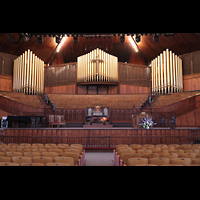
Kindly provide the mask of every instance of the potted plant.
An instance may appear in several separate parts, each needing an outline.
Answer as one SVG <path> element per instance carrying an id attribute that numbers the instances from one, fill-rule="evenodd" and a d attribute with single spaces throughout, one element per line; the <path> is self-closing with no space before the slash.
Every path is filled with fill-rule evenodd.
<path id="1" fill-rule="evenodd" d="M 155 123 L 153 122 L 151 117 L 151 119 L 148 119 L 148 114 L 147 117 L 141 120 L 144 122 L 138 125 L 140 125 L 144 128 L 149 129 L 151 127 L 157 123 Z"/>

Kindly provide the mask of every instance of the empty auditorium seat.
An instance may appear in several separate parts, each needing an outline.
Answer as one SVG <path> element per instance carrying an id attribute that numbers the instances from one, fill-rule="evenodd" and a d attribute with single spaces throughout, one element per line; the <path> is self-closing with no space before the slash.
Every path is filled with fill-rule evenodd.
<path id="1" fill-rule="evenodd" d="M 163 158 L 153 157 L 155 158 L 150 158 L 149 160 L 149 164 L 155 164 L 159 166 L 163 165 L 167 165 L 170 164 L 170 159 L 168 158 Z"/>
<path id="2" fill-rule="evenodd" d="M 188 166 L 192 164 L 192 160 L 189 158 L 172 158 L 170 162 L 170 164 L 178 164 L 179 165 Z"/>
<path id="3" fill-rule="evenodd" d="M 67 163 L 71 165 L 69 166 L 74 166 L 74 158 L 70 157 L 55 157 L 54 159 L 54 163 Z"/>
<path id="4" fill-rule="evenodd" d="M 196 164 L 200 165 L 200 158 L 195 158 L 192 160 L 192 164 Z"/>
<path id="5" fill-rule="evenodd" d="M 47 163 L 46 166 L 70 166 L 70 164 L 68 163 Z"/>
<path id="6" fill-rule="evenodd" d="M 11 162 L 0 162 L 0 166 L 20 166 L 20 164 Z"/>
<path id="7" fill-rule="evenodd" d="M 32 160 L 33 158 L 33 163 L 42 163 L 46 165 L 48 163 L 52 163 L 53 162 L 53 158 L 51 157 L 33 157 Z"/>
<path id="8" fill-rule="evenodd" d="M 59 153 L 55 152 L 44 152 L 40 155 L 42 155 L 42 157 L 49 157 L 54 158 L 55 157 L 59 157 Z"/>
<path id="9" fill-rule="evenodd" d="M 16 157 L 12 157 L 12 162 L 20 164 L 25 163 L 32 163 L 32 158 L 30 157 L 26 157 L 14 156 Z"/>
<path id="10" fill-rule="evenodd" d="M 145 153 L 147 154 L 143 154 L 142 157 L 143 158 L 147 158 L 148 159 L 153 158 L 157 157 L 155 158 L 159 158 L 160 154 L 156 153 Z"/>
<path id="11" fill-rule="evenodd" d="M 6 157 L 10 157 L 11 158 L 17 156 L 21 156 L 22 158 L 23 154 L 22 152 L 6 152 Z"/>
<path id="12" fill-rule="evenodd" d="M 159 165 L 151 164 L 139 164 L 137 165 L 134 166 L 157 166 Z"/>
<path id="13" fill-rule="evenodd" d="M 148 164 L 148 159 L 146 158 L 129 158 L 127 164 L 127 166 L 134 166 L 140 164 Z"/>
<path id="14" fill-rule="evenodd" d="M 161 157 L 166 158 L 170 158 L 170 159 L 174 158 L 178 158 L 179 154 L 175 153 L 163 153 L 161 156 Z"/>
<path id="15" fill-rule="evenodd" d="M 22 154 L 26 157 L 33 157 L 31 158 L 36 157 L 40 157 L 41 155 L 41 153 L 39 152 L 25 152 Z"/>
<path id="16" fill-rule="evenodd" d="M 197 155 L 194 153 L 183 153 L 179 154 L 179 157 L 182 158 L 191 158 L 193 161 L 194 157 L 195 159 Z"/>
<path id="17" fill-rule="evenodd" d="M 45 164 L 41 163 L 22 163 L 21 166 L 45 166 Z"/>
<path id="18" fill-rule="evenodd" d="M 11 158 L 9 157 L 0 157 L 0 162 L 11 162 Z"/>

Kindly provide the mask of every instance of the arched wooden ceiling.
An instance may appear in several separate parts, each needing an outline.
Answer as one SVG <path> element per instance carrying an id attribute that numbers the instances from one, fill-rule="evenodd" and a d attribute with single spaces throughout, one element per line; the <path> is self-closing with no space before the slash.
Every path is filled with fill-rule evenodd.
<path id="1" fill-rule="evenodd" d="M 136 54 L 127 37 L 124 43 L 120 43 L 120 36 L 107 38 L 100 37 L 94 38 L 79 37 L 79 42 L 75 44 L 72 37 L 68 37 L 60 52 L 56 53 L 55 50 L 57 45 L 54 37 L 44 37 L 44 41 L 42 45 L 37 42 L 37 38 L 31 37 L 29 41 L 25 42 L 23 38 L 19 44 L 13 44 L 8 38 L 7 33 L 0 33 L 0 52 L 8 53 L 19 56 L 27 50 L 30 49 L 41 59 L 46 63 L 52 60 L 52 64 L 57 64 L 73 62 L 77 62 L 77 57 L 85 54 L 91 51 L 96 48 L 100 48 L 108 53 L 116 56 L 119 58 L 119 62 L 128 62 L 138 64 L 147 64 L 153 59 L 157 56 L 163 51 L 168 48 L 178 55 L 200 50 L 200 34 L 196 33 L 177 33 L 173 36 L 169 36 L 167 37 L 162 34 L 159 38 L 159 42 L 153 42 L 153 35 L 141 36 L 141 43 L 138 43 L 139 50 Z M 17 34 L 12 34 L 13 39 L 17 40 L 18 36 Z"/>

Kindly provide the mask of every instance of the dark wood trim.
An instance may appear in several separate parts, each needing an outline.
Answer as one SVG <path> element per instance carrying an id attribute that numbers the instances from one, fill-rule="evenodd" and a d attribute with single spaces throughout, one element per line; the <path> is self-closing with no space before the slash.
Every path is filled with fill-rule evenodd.
<path id="1" fill-rule="evenodd" d="M 75 85 L 79 86 L 80 85 L 88 85 L 86 86 L 91 85 L 106 85 L 117 86 L 120 84 L 117 82 L 79 82 Z"/>

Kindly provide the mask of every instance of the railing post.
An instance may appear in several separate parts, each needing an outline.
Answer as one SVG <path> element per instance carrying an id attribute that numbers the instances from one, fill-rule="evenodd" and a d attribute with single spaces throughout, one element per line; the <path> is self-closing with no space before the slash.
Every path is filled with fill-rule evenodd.
<path id="1" fill-rule="evenodd" d="M 86 135 L 86 148 L 88 145 L 88 135 Z"/>
<path id="2" fill-rule="evenodd" d="M 108 137 L 108 147 L 110 147 L 110 134 Z"/>
<path id="3" fill-rule="evenodd" d="M 56 135 L 56 145 L 58 145 L 58 137 L 60 136 Z"/>

